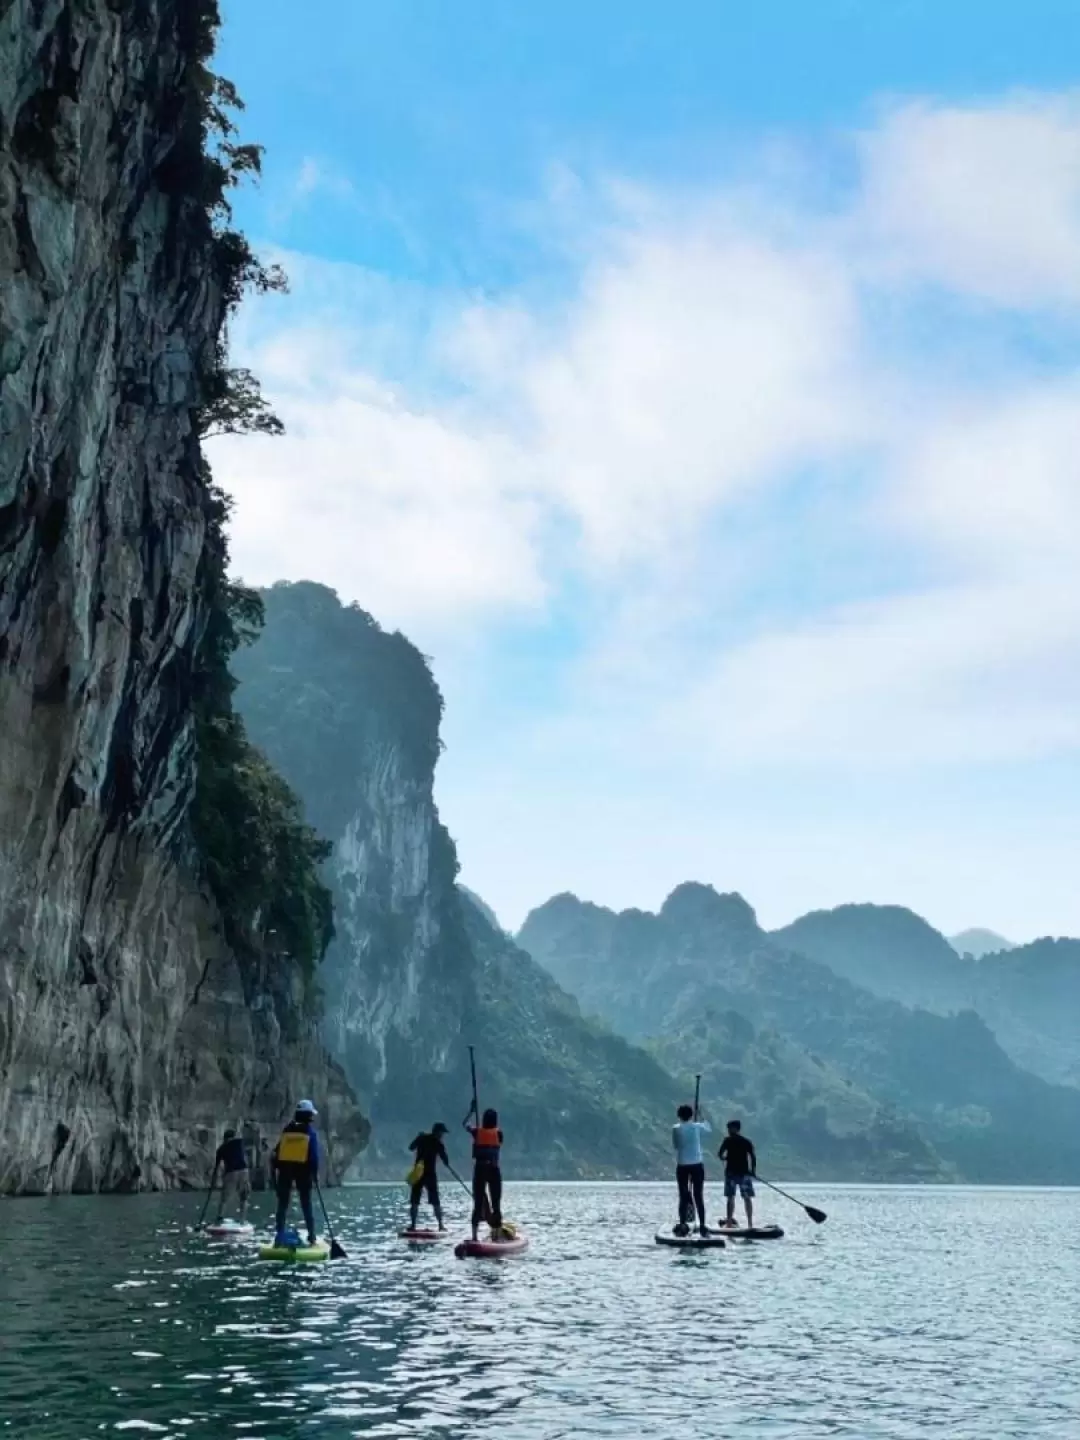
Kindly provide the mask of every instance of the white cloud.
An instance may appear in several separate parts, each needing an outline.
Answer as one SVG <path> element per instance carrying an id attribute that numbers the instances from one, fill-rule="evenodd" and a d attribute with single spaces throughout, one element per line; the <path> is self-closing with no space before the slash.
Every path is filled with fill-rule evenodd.
<path id="1" fill-rule="evenodd" d="M 393 624 L 426 623 L 435 629 L 446 611 L 456 624 L 486 610 L 538 604 L 545 594 L 534 539 L 539 517 L 528 496 L 503 484 L 516 463 L 491 436 L 479 437 L 435 413 L 411 410 L 392 390 L 356 373 L 320 389 L 303 367 L 306 343 L 296 350 L 296 372 L 305 381 L 274 396 L 290 427 L 283 440 L 224 439 L 215 443 L 213 460 L 236 500 L 238 518 L 233 537 L 234 566 L 250 583 L 317 577 Z M 289 348 L 282 340 L 274 364 L 289 367 Z"/>
<path id="2" fill-rule="evenodd" d="M 863 187 L 855 219 L 876 259 L 919 281 L 932 281 L 958 293 L 1017 308 L 1080 303 L 1080 98 L 1019 96 L 1005 102 L 972 107 L 908 104 L 887 114 L 880 126 L 862 137 Z"/>
<path id="3" fill-rule="evenodd" d="M 249 354 L 291 430 L 283 442 L 221 441 L 213 454 L 219 474 L 239 500 L 233 541 L 237 568 L 248 580 L 319 577 L 431 646 L 512 613 L 543 617 L 560 596 L 600 618 L 548 735 L 576 745 L 591 725 L 611 754 L 681 743 L 724 764 L 869 766 L 998 760 L 1071 750 L 1079 745 L 1080 603 L 1077 383 L 1031 363 L 1005 329 L 993 383 L 977 378 L 987 314 L 969 334 L 956 313 L 932 314 L 921 351 L 893 346 L 877 320 L 916 284 L 1028 314 L 1036 332 L 1046 306 L 1080 297 L 1080 120 L 1072 99 L 961 107 L 905 106 L 853 141 L 862 165 L 856 191 L 837 214 L 773 189 L 672 197 L 657 189 L 604 188 L 574 291 L 557 307 L 514 296 L 499 304 L 403 291 L 351 268 L 292 263 L 300 322 L 251 340 Z M 954 359 L 946 373 L 933 364 L 939 340 Z M 574 186 L 573 211 L 586 209 L 589 187 Z M 954 363 L 970 347 L 971 375 Z"/>

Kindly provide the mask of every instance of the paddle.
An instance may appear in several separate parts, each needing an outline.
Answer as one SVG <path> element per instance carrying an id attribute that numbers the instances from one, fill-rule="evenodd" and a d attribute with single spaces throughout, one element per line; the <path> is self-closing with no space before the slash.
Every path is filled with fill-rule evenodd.
<path id="1" fill-rule="evenodd" d="M 695 1078 L 695 1089 L 694 1112 L 694 1116 L 695 1122 L 699 1117 L 699 1104 L 701 1076 L 699 1073 Z"/>
<path id="2" fill-rule="evenodd" d="M 755 1174 L 753 1178 L 798 1206 L 803 1209 L 809 1218 L 816 1224 L 823 1224 L 827 1218 L 827 1213 L 815 1207 L 804 1204 L 777 1186 Z"/>
<path id="3" fill-rule="evenodd" d="M 215 1161 L 208 1190 L 202 1211 L 196 1228 L 201 1229 L 203 1225 L 213 1192 L 218 1167 Z"/>
<path id="4" fill-rule="evenodd" d="M 314 1182 L 329 1236 L 331 1241 L 330 1258 L 335 1259 L 342 1259 L 347 1258 L 346 1252 L 334 1237 L 331 1225 L 317 1177 L 315 1174 Z"/>
<path id="5" fill-rule="evenodd" d="M 469 1050 L 472 1090 L 472 1098 L 471 1107 L 463 1122 L 463 1127 L 468 1128 L 469 1119 L 474 1118 L 478 1127 L 480 1123 L 480 1114 L 478 1102 L 478 1091 L 474 1047 L 470 1045 Z M 491 1210 L 486 1191 L 483 1197 L 483 1223 L 491 1224 Z M 451 1170 L 462 1186 L 472 1199 L 472 1193 L 460 1178 Z"/>
<path id="6" fill-rule="evenodd" d="M 446 1163 L 445 1167 L 466 1193 L 471 1198 L 471 1191 L 463 1180 L 449 1163 Z"/>
<path id="7" fill-rule="evenodd" d="M 475 1118 L 479 1124 L 478 1094 L 474 1047 L 470 1045 L 469 1050 L 472 1090 L 472 1097 L 471 1106 L 463 1122 L 463 1126 L 467 1127 L 470 1118 Z"/>

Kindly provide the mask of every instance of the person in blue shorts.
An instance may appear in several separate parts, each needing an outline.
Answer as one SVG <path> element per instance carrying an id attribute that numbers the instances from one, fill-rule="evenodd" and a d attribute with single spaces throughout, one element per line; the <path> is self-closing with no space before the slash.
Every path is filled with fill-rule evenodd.
<path id="1" fill-rule="evenodd" d="M 741 1194 L 745 1206 L 747 1228 L 753 1228 L 753 1217 L 754 1179 L 756 1175 L 756 1153 L 752 1142 L 741 1133 L 741 1121 L 732 1119 L 727 1125 L 727 1134 L 718 1152 L 718 1157 L 725 1162 L 724 1190 L 727 1208 L 725 1225 L 732 1228 L 736 1224 L 734 1216 L 736 1196 Z"/>

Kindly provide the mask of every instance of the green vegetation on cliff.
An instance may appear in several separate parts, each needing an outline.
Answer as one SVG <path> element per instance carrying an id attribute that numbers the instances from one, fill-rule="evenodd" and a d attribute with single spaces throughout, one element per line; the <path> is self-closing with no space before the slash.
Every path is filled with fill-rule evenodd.
<path id="1" fill-rule="evenodd" d="M 233 704 L 232 656 L 260 629 L 264 613 L 258 595 L 229 579 L 226 527 L 231 505 L 199 452 L 206 537 L 199 578 L 203 620 L 191 679 L 198 777 L 190 822 L 198 856 L 221 914 L 227 940 L 242 959 L 269 954 L 295 962 L 307 978 L 312 975 L 332 936 L 332 900 L 318 873 L 331 848 L 304 822 L 296 796 L 250 741 Z M 284 275 L 275 267 L 264 267 L 232 220 L 229 193 L 245 179 L 261 173 L 261 148 L 239 142 L 234 116 L 243 106 L 233 86 L 209 69 L 220 19 L 217 0 L 196 0 L 188 16 L 198 73 L 183 142 L 169 159 L 171 184 L 187 186 L 199 198 L 207 229 L 212 278 L 220 298 L 223 317 L 214 342 L 203 358 L 198 426 L 201 440 L 220 434 L 279 433 L 282 429 L 250 371 L 229 368 L 228 321 L 245 295 L 284 289 Z"/>

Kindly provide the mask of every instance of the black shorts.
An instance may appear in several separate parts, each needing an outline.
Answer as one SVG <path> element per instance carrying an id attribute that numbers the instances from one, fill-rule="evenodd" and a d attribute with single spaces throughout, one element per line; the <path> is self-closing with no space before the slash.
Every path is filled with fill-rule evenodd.
<path id="1" fill-rule="evenodd" d="M 434 1167 L 426 1169 L 419 1180 L 413 1184 L 411 1192 L 412 1203 L 417 1203 L 425 1193 L 429 1201 L 433 1206 L 437 1204 L 439 1200 L 438 1178 Z"/>

